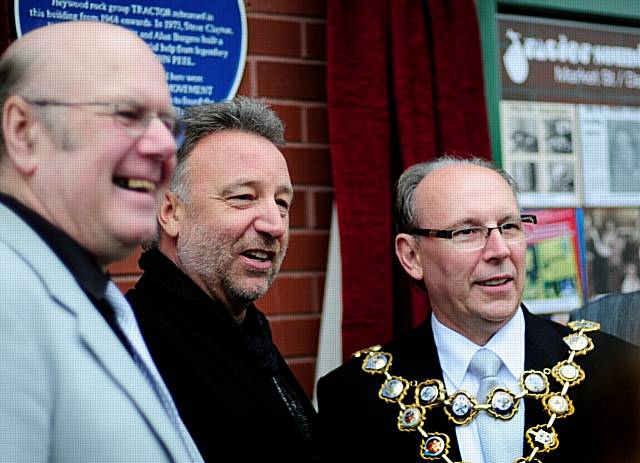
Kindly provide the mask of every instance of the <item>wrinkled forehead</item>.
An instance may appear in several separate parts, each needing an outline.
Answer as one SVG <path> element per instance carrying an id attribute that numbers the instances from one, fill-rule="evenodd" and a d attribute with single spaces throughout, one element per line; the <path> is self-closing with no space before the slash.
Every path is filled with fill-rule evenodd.
<path id="1" fill-rule="evenodd" d="M 413 206 L 418 220 L 427 220 L 433 226 L 445 226 L 470 220 L 481 222 L 499 220 L 504 217 L 520 214 L 516 198 L 511 187 L 501 175 L 494 171 L 483 167 L 470 165 L 451 165 L 443 168 L 430 174 L 423 179 L 416 190 Z"/>
<path id="2" fill-rule="evenodd" d="M 201 139 L 192 151 L 188 160 L 193 183 L 206 184 L 212 188 L 223 189 L 231 185 L 250 185 L 259 186 L 276 191 L 292 191 L 291 181 L 286 160 L 281 151 L 268 140 L 258 135 L 235 130 L 224 130 L 206 136 Z"/>

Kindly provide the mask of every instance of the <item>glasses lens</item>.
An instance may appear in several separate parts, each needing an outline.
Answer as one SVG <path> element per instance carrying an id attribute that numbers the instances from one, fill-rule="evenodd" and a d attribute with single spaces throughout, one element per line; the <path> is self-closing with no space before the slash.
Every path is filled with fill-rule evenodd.
<path id="1" fill-rule="evenodd" d="M 468 228 L 453 231 L 451 241 L 458 247 L 465 250 L 472 250 L 482 248 L 486 242 L 487 229 L 484 227 L 472 227 Z"/>

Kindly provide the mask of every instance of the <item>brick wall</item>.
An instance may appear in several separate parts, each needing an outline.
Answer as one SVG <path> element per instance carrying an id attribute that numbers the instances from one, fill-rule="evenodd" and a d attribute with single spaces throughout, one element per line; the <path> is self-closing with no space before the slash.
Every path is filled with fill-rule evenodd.
<path id="1" fill-rule="evenodd" d="M 325 74 L 325 20 L 326 0 L 245 0 L 248 28 L 248 55 L 243 78 L 238 94 L 265 97 L 286 124 L 287 145 L 284 151 L 290 170 L 295 192 L 291 213 L 291 235 L 289 251 L 279 276 L 269 291 L 257 304 L 269 317 L 277 344 L 308 393 L 312 393 L 320 316 L 322 304 L 331 212 L 332 189 L 327 124 Z M 109 269 L 121 288 L 127 291 L 139 277 L 138 252 L 128 259 L 113 264 Z"/>

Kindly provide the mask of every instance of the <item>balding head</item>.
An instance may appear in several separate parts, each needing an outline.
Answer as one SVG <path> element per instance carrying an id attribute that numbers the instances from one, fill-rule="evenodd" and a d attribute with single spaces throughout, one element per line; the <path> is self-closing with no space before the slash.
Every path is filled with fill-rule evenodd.
<path id="1" fill-rule="evenodd" d="M 33 30 L 19 38 L 7 49 L 0 59 L 0 119 L 6 101 L 9 96 L 17 94 L 23 95 L 35 100 L 53 96 L 62 100 L 72 98 L 78 101 L 86 101 L 87 98 L 96 96 L 96 84 L 108 76 L 115 76 L 124 74 L 141 54 L 147 56 L 155 63 L 158 70 L 163 73 L 162 66 L 148 46 L 134 32 L 115 25 L 90 21 L 74 21 L 55 24 Z M 0 157 L 5 151 L 4 134 L 2 134 Z M 109 59 L 117 55 L 119 59 Z"/>
<path id="2" fill-rule="evenodd" d="M 155 228 L 155 211 L 175 165 L 175 141 L 171 132 L 175 116 L 164 69 L 152 50 L 134 33 L 118 26 L 95 22 L 78 21 L 61 23 L 34 30 L 15 41 L 0 59 L 0 98 L 2 125 L 2 157 L 0 164 L 0 190 L 13 196 L 71 236 L 104 263 L 123 257 L 141 241 L 149 238 Z"/>

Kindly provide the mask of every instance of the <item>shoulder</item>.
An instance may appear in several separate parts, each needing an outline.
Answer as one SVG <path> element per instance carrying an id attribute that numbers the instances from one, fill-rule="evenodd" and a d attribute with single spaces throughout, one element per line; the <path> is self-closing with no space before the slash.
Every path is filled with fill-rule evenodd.
<path id="1" fill-rule="evenodd" d="M 419 326 L 402 335 L 397 337 L 382 345 L 372 346 L 356 352 L 342 365 L 321 378 L 318 384 L 318 389 L 331 389 L 335 387 L 342 389 L 346 387 L 353 389 L 363 382 L 368 384 L 373 375 L 364 372 L 363 365 L 369 352 L 381 351 L 390 354 L 393 365 L 403 370 L 411 365 L 416 356 L 420 356 L 424 360 L 425 356 L 429 357 L 430 353 L 437 355 L 429 321 L 427 320 Z M 376 377 L 373 382 L 379 382 Z"/>
<path id="2" fill-rule="evenodd" d="M 582 316 L 585 317 L 596 315 L 602 312 L 613 310 L 637 310 L 640 314 L 640 291 L 629 293 L 623 293 L 610 294 L 597 299 L 588 303 L 581 309 L 577 311 L 572 315 L 572 319 Z"/>

